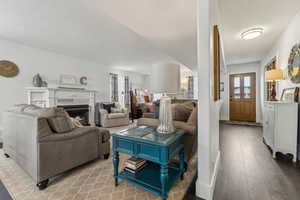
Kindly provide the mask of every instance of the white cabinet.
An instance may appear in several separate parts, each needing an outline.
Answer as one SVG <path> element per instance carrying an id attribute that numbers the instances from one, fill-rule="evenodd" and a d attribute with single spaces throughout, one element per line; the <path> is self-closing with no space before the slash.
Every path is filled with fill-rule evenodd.
<path id="1" fill-rule="evenodd" d="M 293 161 L 296 162 L 297 160 L 297 142 L 298 110 L 298 103 L 276 102 L 264 102 L 264 109 L 263 132 L 263 137 L 266 143 L 273 151 L 273 156 L 275 159 L 276 152 L 281 152 L 285 154 L 293 154 Z"/>

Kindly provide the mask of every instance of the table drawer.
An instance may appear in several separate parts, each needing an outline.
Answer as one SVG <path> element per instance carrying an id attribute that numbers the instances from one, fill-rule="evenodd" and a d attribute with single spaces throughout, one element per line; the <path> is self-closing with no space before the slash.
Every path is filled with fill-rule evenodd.
<path id="1" fill-rule="evenodd" d="M 153 161 L 159 161 L 161 158 L 161 148 L 159 146 L 148 144 L 141 143 L 137 143 L 137 149 L 136 153 L 137 157 L 139 157 Z"/>
<path id="2" fill-rule="evenodd" d="M 130 141 L 131 140 L 121 139 L 119 138 L 115 140 L 115 142 L 114 146 L 115 150 L 119 151 L 120 152 L 127 153 L 133 155 L 134 153 L 134 142 Z"/>

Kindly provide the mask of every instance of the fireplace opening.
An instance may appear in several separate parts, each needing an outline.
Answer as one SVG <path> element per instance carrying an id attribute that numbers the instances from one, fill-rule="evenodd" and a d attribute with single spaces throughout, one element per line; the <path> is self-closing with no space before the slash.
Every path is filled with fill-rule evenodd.
<path id="1" fill-rule="evenodd" d="M 84 126 L 89 126 L 89 105 L 66 105 L 62 106 L 58 106 L 58 107 L 63 107 L 70 116 L 71 117 L 76 119 Z"/>

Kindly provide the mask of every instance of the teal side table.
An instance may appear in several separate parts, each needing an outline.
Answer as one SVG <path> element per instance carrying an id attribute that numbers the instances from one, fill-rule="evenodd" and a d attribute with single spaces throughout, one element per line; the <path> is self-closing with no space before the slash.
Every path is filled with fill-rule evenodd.
<path id="1" fill-rule="evenodd" d="M 139 127 L 130 129 L 112 134 L 113 142 L 113 162 L 114 170 L 115 186 L 118 186 L 118 179 L 122 179 L 128 182 L 160 196 L 164 199 L 167 199 L 169 191 L 179 178 L 183 179 L 184 169 L 184 146 L 183 139 L 184 131 L 179 129 L 175 133 L 169 134 L 156 133 L 156 127 L 146 126 L 141 126 Z M 123 153 L 150 161 L 143 169 L 135 174 L 125 171 L 121 171 L 119 174 L 119 152 Z M 170 160 L 176 156 L 179 155 L 179 167 L 169 165 Z"/>

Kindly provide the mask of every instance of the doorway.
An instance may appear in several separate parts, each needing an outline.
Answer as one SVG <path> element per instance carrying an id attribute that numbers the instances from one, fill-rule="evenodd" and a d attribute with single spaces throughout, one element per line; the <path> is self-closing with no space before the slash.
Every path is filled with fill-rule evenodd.
<path id="1" fill-rule="evenodd" d="M 240 74 L 234 74 L 230 75 L 230 120 L 233 121 L 244 121 L 255 122 L 256 120 L 256 74 L 254 73 L 244 73 Z"/>

